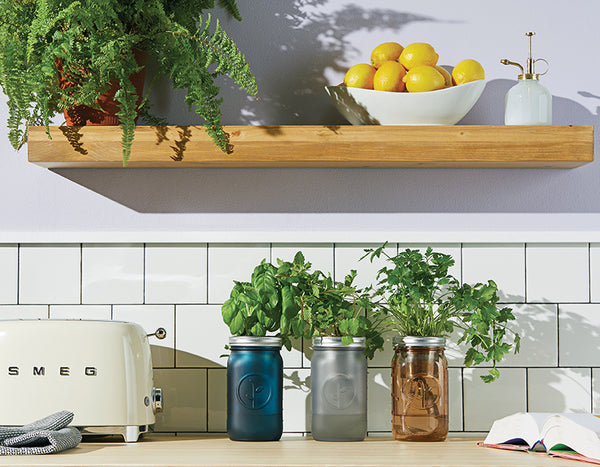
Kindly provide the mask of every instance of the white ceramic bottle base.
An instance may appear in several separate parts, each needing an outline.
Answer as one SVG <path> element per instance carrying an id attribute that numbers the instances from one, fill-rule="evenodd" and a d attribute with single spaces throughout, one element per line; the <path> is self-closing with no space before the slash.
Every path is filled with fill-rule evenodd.
<path id="1" fill-rule="evenodd" d="M 506 95 L 505 104 L 505 125 L 552 125 L 552 96 L 548 90 L 540 84 L 537 79 L 520 79 L 517 85 L 510 89 Z"/>

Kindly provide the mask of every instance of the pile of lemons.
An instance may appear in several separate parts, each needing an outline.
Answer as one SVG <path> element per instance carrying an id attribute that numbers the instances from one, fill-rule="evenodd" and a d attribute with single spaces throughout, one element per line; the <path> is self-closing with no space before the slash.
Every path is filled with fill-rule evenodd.
<path id="1" fill-rule="evenodd" d="M 437 64 L 439 56 L 431 44 L 419 42 L 410 44 L 405 47 L 395 42 L 386 42 L 379 45 L 371 52 L 371 64 L 362 63 L 352 66 L 347 72 L 344 79 L 344 86 L 392 92 L 424 92 L 437 90 L 485 78 L 484 68 L 474 59 L 466 59 L 459 62 L 453 69 L 451 74 L 445 69 Z"/>

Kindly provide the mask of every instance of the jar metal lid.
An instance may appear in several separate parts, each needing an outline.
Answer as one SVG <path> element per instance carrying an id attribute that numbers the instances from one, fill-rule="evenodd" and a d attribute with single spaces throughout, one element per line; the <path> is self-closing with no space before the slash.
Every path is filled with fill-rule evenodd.
<path id="1" fill-rule="evenodd" d="M 347 345 L 344 344 L 341 337 L 322 336 L 312 337 L 313 348 L 345 348 L 364 349 L 366 340 L 364 337 L 353 337 L 353 342 Z"/>
<path id="2" fill-rule="evenodd" d="M 444 347 L 446 342 L 446 338 L 442 337 L 434 337 L 400 336 L 396 336 L 393 340 L 393 345 L 396 346 L 421 347 Z"/>
<path id="3" fill-rule="evenodd" d="M 229 336 L 229 345 L 233 346 L 270 347 L 276 347 L 281 348 L 282 344 L 282 339 L 278 337 L 266 336 Z"/>

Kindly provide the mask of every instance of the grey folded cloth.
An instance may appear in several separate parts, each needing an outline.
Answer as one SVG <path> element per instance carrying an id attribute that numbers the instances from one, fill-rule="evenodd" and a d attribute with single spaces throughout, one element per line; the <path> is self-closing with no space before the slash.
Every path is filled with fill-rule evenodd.
<path id="1" fill-rule="evenodd" d="M 60 452 L 78 445 L 83 437 L 77 428 L 67 426 L 73 419 L 74 413 L 66 411 L 61 411 L 27 425 L 21 426 L 0 426 L 0 455 L 12 455 L 45 454 Z"/>

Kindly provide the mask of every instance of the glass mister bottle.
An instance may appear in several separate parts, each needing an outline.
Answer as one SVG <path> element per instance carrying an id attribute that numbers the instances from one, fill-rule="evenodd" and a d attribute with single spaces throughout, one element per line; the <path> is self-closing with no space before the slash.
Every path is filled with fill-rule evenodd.
<path id="1" fill-rule="evenodd" d="M 526 70 L 521 64 L 504 59 L 500 60 L 502 64 L 518 66 L 522 72 L 518 76 L 518 84 L 513 87 L 507 92 L 505 102 L 505 125 L 552 125 L 552 96 L 548 90 L 540 84 L 539 77 L 547 72 L 548 70 L 541 74 L 535 73 L 535 62 L 542 61 L 549 65 L 545 59 L 533 59 L 532 54 L 532 36 L 536 33 L 532 32 L 525 33 L 529 38 L 529 56 L 526 62 Z"/>

